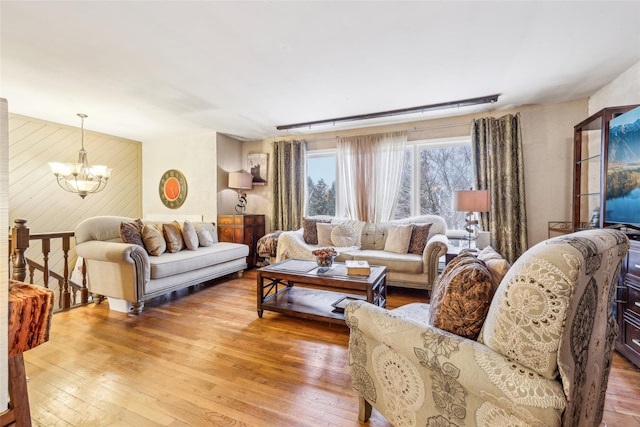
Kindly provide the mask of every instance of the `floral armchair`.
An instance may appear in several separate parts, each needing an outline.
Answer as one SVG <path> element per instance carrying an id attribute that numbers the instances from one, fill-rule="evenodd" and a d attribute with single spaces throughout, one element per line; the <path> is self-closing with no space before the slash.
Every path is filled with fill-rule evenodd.
<path id="1" fill-rule="evenodd" d="M 349 360 L 353 386 L 359 394 L 360 403 L 359 420 L 365 422 L 369 417 L 373 406 L 395 426 L 598 426 L 601 420 L 616 331 L 615 319 L 612 315 L 613 298 L 621 263 L 630 246 L 626 236 L 618 231 L 602 229 L 584 231 L 547 240 L 531 248 L 514 263 L 496 289 L 477 340 L 462 337 L 431 326 L 429 304 L 414 303 L 392 310 L 386 310 L 361 301 L 350 303 L 345 310 L 345 319 L 350 329 Z"/>

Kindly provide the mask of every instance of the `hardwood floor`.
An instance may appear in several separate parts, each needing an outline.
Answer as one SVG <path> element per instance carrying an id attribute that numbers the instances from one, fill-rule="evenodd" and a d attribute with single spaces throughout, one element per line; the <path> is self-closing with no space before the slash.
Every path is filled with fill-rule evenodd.
<path id="1" fill-rule="evenodd" d="M 347 353 L 348 331 L 347 327 L 297 319 L 267 311 L 261 320 L 256 314 L 255 272 L 247 272 L 244 277 L 199 287 L 193 292 L 184 291 L 148 303 L 142 315 L 136 317 L 108 310 L 108 304 L 91 305 L 54 315 L 50 341 L 25 353 L 27 375 L 33 425 L 44 426 L 359 426 L 357 397 L 351 387 Z M 640 426 L 640 371 L 616 353 L 609 383 L 604 419 L 608 427 Z M 391 290 L 388 300 L 389 309 L 425 298 L 420 291 Z M 368 426 L 391 426 L 374 410 Z"/>

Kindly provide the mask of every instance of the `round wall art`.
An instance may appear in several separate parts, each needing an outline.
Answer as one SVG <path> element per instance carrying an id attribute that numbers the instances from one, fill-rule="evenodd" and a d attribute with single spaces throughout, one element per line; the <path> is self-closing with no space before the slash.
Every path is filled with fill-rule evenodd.
<path id="1" fill-rule="evenodd" d="M 183 204 L 187 196 L 188 187 L 186 179 L 183 173 L 174 169 L 170 169 L 165 172 L 160 179 L 159 190 L 160 199 L 165 206 L 172 209 L 177 209 Z"/>

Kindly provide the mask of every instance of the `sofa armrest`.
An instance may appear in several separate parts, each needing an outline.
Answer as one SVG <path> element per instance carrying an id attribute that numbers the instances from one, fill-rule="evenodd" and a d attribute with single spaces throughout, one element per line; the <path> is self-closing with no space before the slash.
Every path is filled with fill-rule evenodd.
<path id="1" fill-rule="evenodd" d="M 430 307 L 426 304 L 415 303 L 393 310 L 387 310 L 364 301 L 357 301 L 349 304 L 345 310 L 345 322 L 350 329 L 349 350 L 349 362 L 352 378 L 352 385 L 364 400 L 371 404 L 394 424 L 399 414 L 394 412 L 394 408 L 407 409 L 393 404 L 397 397 L 393 392 L 401 389 L 408 396 L 422 396 L 412 404 L 411 411 L 415 413 L 415 425 L 426 425 L 428 417 L 443 411 L 464 411 L 469 415 L 474 414 L 488 399 L 511 410 L 518 410 L 533 417 L 526 421 L 540 420 L 539 425 L 560 425 L 562 413 L 566 405 L 566 400 L 560 380 L 546 379 L 479 342 L 458 336 L 431 326 L 427 322 Z M 444 402 L 455 402 L 457 407 L 440 405 Z"/>
<path id="2" fill-rule="evenodd" d="M 135 303 L 143 300 L 145 284 L 150 281 L 150 269 L 149 256 L 143 248 L 137 245 L 125 243 L 92 240 L 81 243 L 76 246 L 76 254 L 83 257 L 89 279 L 89 290 L 93 293 L 109 297 L 124 299 Z"/>
<path id="3" fill-rule="evenodd" d="M 438 274 L 439 262 L 440 258 L 446 254 L 448 250 L 448 240 L 445 234 L 435 234 L 428 241 L 423 252 L 423 273 L 429 275 L 427 279 L 430 286 L 433 286 L 434 281 Z"/>
<path id="4" fill-rule="evenodd" d="M 317 248 L 317 246 L 309 245 L 304 241 L 302 228 L 301 230 L 289 231 L 284 231 L 279 235 L 276 253 L 276 263 L 290 258 L 307 259 L 314 260 L 315 258 L 311 252 Z"/>

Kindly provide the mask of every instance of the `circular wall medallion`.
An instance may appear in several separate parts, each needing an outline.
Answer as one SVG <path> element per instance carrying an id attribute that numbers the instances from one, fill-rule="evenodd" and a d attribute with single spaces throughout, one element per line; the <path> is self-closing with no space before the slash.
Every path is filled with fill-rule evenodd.
<path id="1" fill-rule="evenodd" d="M 160 199 L 166 207 L 173 209 L 179 208 L 184 202 L 187 196 L 187 192 L 188 188 L 186 179 L 180 170 L 170 169 L 165 172 L 160 179 L 159 190 Z"/>

